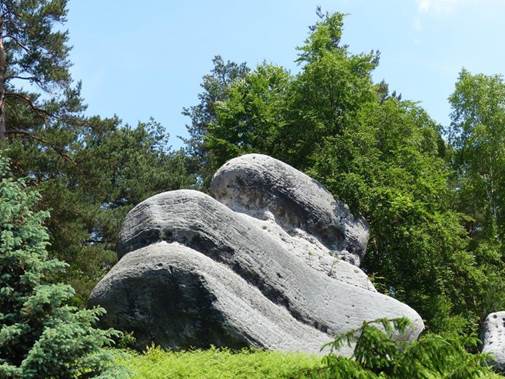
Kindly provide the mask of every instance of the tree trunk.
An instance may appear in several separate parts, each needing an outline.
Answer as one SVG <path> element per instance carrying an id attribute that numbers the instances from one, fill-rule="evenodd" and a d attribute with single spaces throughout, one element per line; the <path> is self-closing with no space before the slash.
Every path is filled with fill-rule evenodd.
<path id="1" fill-rule="evenodd" d="M 0 16 L 0 140 L 6 138 L 5 105 L 5 84 L 6 66 L 7 64 L 6 59 L 6 55 L 3 43 L 2 35 L 3 27 L 3 21 Z"/>

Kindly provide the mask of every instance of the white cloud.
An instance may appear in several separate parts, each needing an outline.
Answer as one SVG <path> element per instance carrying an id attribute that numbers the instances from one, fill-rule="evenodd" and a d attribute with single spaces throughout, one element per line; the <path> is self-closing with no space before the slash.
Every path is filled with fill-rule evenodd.
<path id="1" fill-rule="evenodd" d="M 412 25 L 415 31 L 420 32 L 423 30 L 423 25 L 420 17 L 418 16 L 416 16 L 413 21 Z"/>
<path id="2" fill-rule="evenodd" d="M 431 13 L 444 14 L 450 13 L 461 8 L 471 6 L 479 8 L 503 8 L 505 5 L 505 0 L 416 0 L 417 6 L 419 13 Z"/>
<path id="3" fill-rule="evenodd" d="M 467 2 L 466 0 L 417 0 L 418 10 L 422 13 L 450 13 L 460 6 Z"/>

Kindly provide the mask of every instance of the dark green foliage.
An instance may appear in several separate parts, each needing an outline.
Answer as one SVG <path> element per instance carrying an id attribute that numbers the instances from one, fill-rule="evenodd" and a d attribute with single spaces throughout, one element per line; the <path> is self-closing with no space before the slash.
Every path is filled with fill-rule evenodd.
<path id="1" fill-rule="evenodd" d="M 70 78 L 68 35 L 59 24 L 65 21 L 67 0 L 8 0 L 0 2 L 0 27 L 4 43 L 0 53 L 0 119 L 0 147 L 11 160 L 14 177 L 27 177 L 20 182 L 6 178 L 5 161 L 0 161 L 4 177 L 0 191 L 1 250 L 0 263 L 0 377 L 88 377 L 103 369 L 109 362 L 100 347 L 107 345 L 112 334 L 91 328 L 101 313 L 100 309 L 77 311 L 68 301 L 84 303 L 90 290 L 116 260 L 114 250 L 121 222 L 132 207 L 149 196 L 162 191 L 192 187 L 205 188 L 215 170 L 227 160 L 243 153 L 257 152 L 272 155 L 313 176 L 370 222 L 371 236 L 363 266 L 379 290 L 412 305 L 423 316 L 430 331 L 445 332 L 444 336 L 427 333 L 412 345 L 394 343 L 390 337 L 392 330 L 386 321 L 379 329 L 372 322 L 334 342 L 338 344 L 348 338 L 357 344 L 353 360 L 327 355 L 323 366 L 306 374 L 340 378 L 471 378 L 484 371 L 481 356 L 466 353 L 478 347 L 458 335 L 475 336 L 480 322 L 488 312 L 505 308 L 505 266 L 503 241 L 505 226 L 505 149 L 505 85 L 501 76 L 473 75 L 463 69 L 450 100 L 453 108 L 448 145 L 442 137 L 441 129 L 418 104 L 403 100 L 383 82 L 375 84 L 371 76 L 378 64 L 379 52 L 353 54 L 342 41 L 344 15 L 318 13 L 319 19 L 298 51 L 299 72 L 293 74 L 282 67 L 264 63 L 254 69 L 215 57 L 213 71 L 204 77 L 198 104 L 182 111 L 192 119 L 185 151 L 173 151 L 168 145 L 168 136 L 154 120 L 134 126 L 123 125 L 118 118 L 84 117 L 79 85 Z M 70 286 L 51 284 L 52 280 L 64 278 L 77 289 L 77 297 Z M 70 264 L 64 274 L 65 264 L 48 257 L 59 257 Z M 36 209 L 50 209 L 51 219 Z M 30 91 L 21 89 L 22 81 L 30 83 Z M 26 190 L 36 186 L 40 197 Z"/>
<path id="2" fill-rule="evenodd" d="M 210 158 L 209 164 L 213 172 L 222 165 L 225 161 L 243 153 L 256 152 L 270 153 L 272 149 L 277 149 L 280 154 L 285 146 L 282 140 L 281 128 L 285 123 L 286 99 L 290 90 L 291 80 L 288 73 L 282 68 L 267 64 L 263 64 L 244 78 L 233 83 L 228 90 L 228 98 L 214 106 L 215 120 L 209 124 L 204 141 L 204 146 Z"/>
<path id="3" fill-rule="evenodd" d="M 353 54 L 349 52 L 347 45 L 343 45 L 341 41 L 344 15 L 340 13 L 324 14 L 318 10 L 320 20 L 311 28 L 311 32 L 303 45 L 299 48 L 301 52 L 297 61 L 303 64 L 302 70 L 294 81 L 294 91 L 289 111 L 290 123 L 284 132 L 285 146 L 296 146 L 287 160 L 296 167 L 303 168 L 310 167 L 319 149 L 325 138 L 340 134 L 346 128 L 353 127 L 359 110 L 365 105 L 376 99 L 376 92 L 371 79 L 371 74 L 378 64 L 379 60 L 379 53 L 373 51 L 367 54 Z"/>
<path id="4" fill-rule="evenodd" d="M 489 248 L 473 249 L 465 224 L 468 220 L 465 210 L 456 206 L 453 186 L 454 174 L 448 160 L 449 150 L 442 137 L 441 129 L 422 108 L 390 92 L 386 83 L 373 84 L 371 74 L 378 63 L 378 53 L 351 54 L 341 40 L 344 15 L 337 13 L 332 15 L 319 13 L 320 19 L 313 27 L 299 54 L 300 72 L 294 76 L 281 67 L 265 63 L 226 84 L 226 97 L 213 104 L 206 126 L 200 129 L 204 142 L 202 147 L 208 158 L 208 169 L 212 172 L 229 159 L 244 153 L 256 152 L 268 154 L 288 163 L 318 179 L 337 197 L 349 204 L 353 212 L 363 215 L 370 224 L 371 237 L 363 267 L 373 279 L 380 290 L 406 302 L 420 312 L 431 330 L 461 330 L 476 334 L 479 322 L 493 303 L 497 302 L 505 282 L 504 272 L 495 250 Z"/>
<path id="5" fill-rule="evenodd" d="M 64 129 L 70 129 L 78 120 L 78 113 L 84 109 L 80 95 L 80 83 L 73 83 L 70 72 L 68 33 L 60 27 L 66 21 L 67 0 L 2 0 L 0 4 L 0 89 L 0 143 L 8 143 L 4 140 L 29 140 L 33 145 L 54 151 L 65 157 L 65 151 L 62 139 L 68 138 Z"/>
<path id="6" fill-rule="evenodd" d="M 132 207 L 154 193 L 191 186 L 195 183 L 195 176 L 189 172 L 191 160 L 181 151 L 172 151 L 168 145 L 168 134 L 154 120 L 134 126 L 123 125 L 118 118 L 83 117 L 82 112 L 85 108 L 80 97 L 80 84 L 74 85 L 68 71 L 70 64 L 67 32 L 60 27 L 65 22 L 67 1 L 53 0 L 1 1 L 0 29 L 4 36 L 4 48 L 7 58 L 6 76 L 0 79 L 6 89 L 5 115 L 6 119 L 6 138 L 0 138 L 0 147 L 4 148 L 4 154 L 11 158 L 13 173 L 16 177 L 27 177 L 27 185 L 36 187 L 41 194 L 40 209 L 50 209 L 52 216 L 46 223 L 51 244 L 48 248 L 50 255 L 60 258 L 71 265 L 64 278 L 76 288 L 79 302 L 84 304 L 91 289 L 116 260 L 115 245 L 121 222 Z M 30 81 L 30 93 L 21 89 L 21 80 Z"/>
<path id="7" fill-rule="evenodd" d="M 360 329 L 351 331 L 336 338 L 332 343 L 328 344 L 331 349 L 329 354 L 323 358 L 323 367 L 302 372 L 298 377 L 310 378 L 355 379 L 393 378 L 397 379 L 438 378 L 465 379 L 488 377 L 493 375 L 491 371 L 486 365 L 486 356 L 478 354 L 469 354 L 464 345 L 475 344 L 478 340 L 453 336 L 449 337 L 429 333 L 421 336 L 419 340 L 412 343 L 392 341 L 393 334 L 402 335 L 408 325 L 408 319 L 398 319 L 390 320 L 384 319 L 364 322 Z M 347 343 L 355 347 L 353 355 L 349 358 L 340 357 L 332 353 Z"/>
<path id="8" fill-rule="evenodd" d="M 30 138 L 50 147 L 43 136 L 39 136 L 31 130 L 35 123 L 45 123 L 50 124 L 58 120 L 69 120 L 75 117 L 74 113 L 83 109 L 79 95 L 80 84 L 74 85 L 69 72 L 70 63 L 69 58 L 68 33 L 59 26 L 66 21 L 67 0 L 3 0 L 0 4 L 0 32 L 3 43 L 0 48 L 0 138 Z M 29 84 L 30 92 L 23 89 L 24 84 Z"/>
<path id="9" fill-rule="evenodd" d="M 470 249 L 480 265 L 486 268 L 487 279 L 482 291 L 483 304 L 481 317 L 492 311 L 502 310 L 505 306 L 504 286 L 505 268 L 504 260 L 505 248 L 503 241 L 505 233 L 505 83 L 501 75 L 488 76 L 481 74 L 473 74 L 463 69 L 456 83 L 454 92 L 449 99 L 453 110 L 451 114 L 451 126 L 447 129 L 451 150 L 451 161 L 454 172 L 452 180 L 455 206 L 466 215 L 464 225 L 471 238 Z"/>
<path id="10" fill-rule="evenodd" d="M 121 223 L 127 213 L 132 207 L 153 194 L 168 190 L 190 187 L 194 182 L 194 176 L 189 173 L 189 160 L 179 151 L 172 151 L 167 144 L 168 137 L 161 126 L 153 121 L 133 127 L 122 125 L 118 119 L 103 119 L 95 117 L 83 121 L 75 128 L 60 128 L 51 134 L 65 153 L 65 157 L 56 151 L 35 144 L 30 140 L 12 140 L 6 152 L 13 162 L 14 172 L 17 176 L 29 175 L 28 184 L 37 187 L 42 197 L 39 205 L 41 209 L 50 209 L 52 216 L 47 223 L 51 242 L 50 253 L 69 263 L 70 269 L 65 277 L 76 289 L 81 301 L 85 302 L 90 291 L 116 260 L 115 247 Z"/>
<path id="11" fill-rule="evenodd" d="M 68 53 L 69 53 L 68 40 L 68 33 L 54 28 L 55 24 L 65 21 L 67 0 L 2 0 L 0 7 L 3 36 L 5 40 L 4 45 L 7 54 L 8 68 L 6 77 L 10 80 L 23 78 L 45 90 L 49 90 L 55 86 L 64 88 L 70 84 Z"/>
<path id="12" fill-rule="evenodd" d="M 371 236 L 363 266 L 372 275 L 377 278 L 376 283 L 380 289 L 414 307 L 428 322 L 428 327 L 439 331 L 447 326 L 449 315 L 461 315 L 470 330 L 481 317 L 482 298 L 480 290 L 486 279 L 485 271 L 477 265 L 474 257 L 466 251 L 467 244 L 466 233 L 461 224 L 462 215 L 451 209 L 451 194 L 448 182 L 450 171 L 441 153 L 442 144 L 437 127 L 424 111 L 413 104 L 390 98 L 380 103 L 373 103 L 363 108 L 354 127 L 345 129 L 341 134 L 327 139 L 313 167 L 310 172 L 327 186 L 338 197 L 343 199 L 370 222 Z M 470 287 L 464 285 L 469 281 L 475 284 Z"/>
<path id="13" fill-rule="evenodd" d="M 199 100 L 199 104 L 190 107 L 184 108 L 182 114 L 191 118 L 191 124 L 186 127 L 190 138 L 185 139 L 187 150 L 192 158 L 192 171 L 198 173 L 201 181 L 207 183 L 210 177 L 213 173 L 209 168 L 209 159 L 208 150 L 203 147 L 204 137 L 207 133 L 209 126 L 215 121 L 216 115 L 216 106 L 222 101 L 227 100 L 230 84 L 246 76 L 249 70 L 245 63 L 239 64 L 228 61 L 225 63 L 221 56 L 215 56 L 212 62 L 214 66 L 209 75 L 204 75 L 201 86 L 205 91 L 198 95 Z"/>
<path id="14" fill-rule="evenodd" d="M 112 367 L 111 356 L 101 348 L 111 345 L 111 338 L 117 333 L 111 330 L 104 331 L 92 327 L 103 313 L 103 309 L 79 310 L 68 303 L 75 293 L 71 286 L 51 282 L 55 274 L 65 269 L 66 264 L 58 260 L 49 258 L 46 249 L 48 245 L 48 235 L 42 223 L 48 216 L 47 212 L 34 211 L 34 205 L 40 198 L 36 192 L 26 190 L 25 180 L 14 180 L 10 178 L 6 160 L 0 156 L 0 335 L 0 378 L 86 378 L 104 373 Z"/>
<path id="15" fill-rule="evenodd" d="M 239 154 L 253 151 L 269 154 L 289 163 L 300 169 L 310 167 L 317 151 L 326 137 L 340 133 L 346 127 L 352 125 L 361 106 L 375 99 L 375 90 L 371 80 L 371 73 L 378 63 L 378 53 L 352 55 L 346 47 L 340 44 L 341 28 L 343 15 L 338 13 L 331 15 L 320 14 L 321 20 L 313 27 L 313 31 L 300 50 L 299 62 L 303 67 L 298 75 L 291 75 L 281 67 L 264 63 L 243 78 L 229 84 L 228 97 L 217 104 L 213 111 L 212 119 L 204 136 L 204 147 L 213 159 L 210 163 L 214 170 L 228 159 Z"/>

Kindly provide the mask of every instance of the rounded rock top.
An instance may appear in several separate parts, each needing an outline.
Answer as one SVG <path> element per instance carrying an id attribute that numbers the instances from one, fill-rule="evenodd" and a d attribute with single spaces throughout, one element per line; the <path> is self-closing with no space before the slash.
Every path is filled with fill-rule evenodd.
<path id="1" fill-rule="evenodd" d="M 217 200 L 238 212 L 253 213 L 257 217 L 261 217 L 261 213 L 270 212 L 275 217 L 275 221 L 287 229 L 299 228 L 316 237 L 326 246 L 335 253 L 351 260 L 358 265 L 365 253 L 369 236 L 368 225 L 364 219 L 353 215 L 346 204 L 335 198 L 319 182 L 284 162 L 263 154 L 246 154 L 230 160 L 219 169 L 213 177 L 210 188 L 213 195 Z"/>

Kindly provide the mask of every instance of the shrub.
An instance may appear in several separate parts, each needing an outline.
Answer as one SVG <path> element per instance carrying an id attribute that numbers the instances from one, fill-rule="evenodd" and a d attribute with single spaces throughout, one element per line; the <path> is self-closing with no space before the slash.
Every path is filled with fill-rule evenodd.
<path id="1" fill-rule="evenodd" d="M 467 351 L 467 347 L 475 346 L 479 341 L 474 338 L 464 337 L 453 335 L 444 336 L 431 333 L 424 334 L 415 342 L 399 342 L 392 339 L 394 333 L 404 333 L 409 321 L 402 318 L 392 320 L 382 319 L 363 323 L 361 328 L 337 337 L 334 341 L 327 345 L 330 349 L 330 353 L 323 358 L 323 366 L 315 369 L 302 371 L 298 377 L 317 379 L 327 378 L 338 379 L 372 379 L 381 378 L 402 379 L 406 378 L 413 379 L 441 378 L 460 379 L 487 378 L 498 377 L 486 365 L 486 356 L 482 354 L 472 354 Z M 348 358 L 338 356 L 332 353 L 342 347 L 344 343 L 356 345 L 352 357 Z"/>
<path id="2" fill-rule="evenodd" d="M 167 378 L 222 379 L 241 379 L 290 378 L 302 369 L 311 369 L 320 365 L 320 357 L 299 353 L 288 353 L 258 350 L 250 350 L 246 349 L 234 352 L 227 349 L 219 349 L 213 348 L 205 350 L 181 351 L 165 351 L 158 347 L 152 347 L 142 354 L 130 351 L 125 354 L 119 354 L 117 360 L 118 364 L 127 366 L 133 374 L 133 379 L 163 379 Z"/>
<path id="3" fill-rule="evenodd" d="M 7 160 L 0 156 L 0 378 L 63 378 L 118 377 L 122 374 L 112 366 L 113 362 L 111 355 L 103 347 L 112 344 L 111 338 L 118 333 L 112 330 L 100 330 L 93 327 L 105 310 L 99 308 L 80 310 L 70 304 L 75 292 L 71 286 L 51 281 L 67 266 L 63 262 L 49 258 L 46 249 L 48 245 L 48 235 L 43 223 L 48 216 L 48 212 L 32 211 L 39 197 L 37 193 L 27 190 L 23 180 L 15 180 L 10 177 Z"/>

